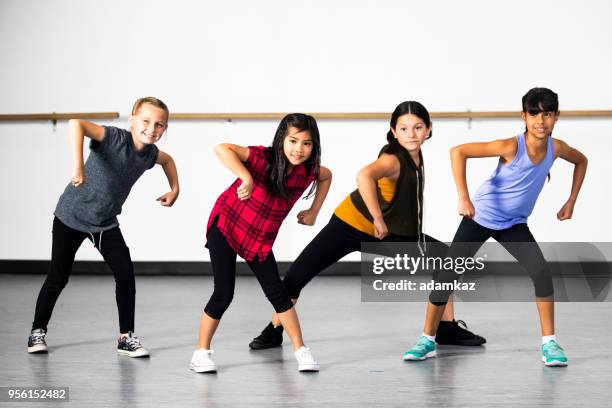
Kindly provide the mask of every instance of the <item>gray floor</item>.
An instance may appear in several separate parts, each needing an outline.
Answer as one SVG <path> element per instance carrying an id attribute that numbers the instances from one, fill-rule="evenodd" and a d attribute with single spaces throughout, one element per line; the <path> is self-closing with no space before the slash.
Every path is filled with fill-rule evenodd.
<path id="1" fill-rule="evenodd" d="M 299 374 L 288 339 L 282 349 L 252 352 L 247 348 L 248 341 L 264 327 L 271 309 L 254 278 L 244 277 L 238 279 L 234 302 L 224 317 L 213 344 L 214 358 L 220 369 L 217 375 L 195 374 L 187 368 L 196 338 L 199 313 L 211 292 L 211 277 L 138 277 L 136 331 L 152 354 L 151 359 L 129 359 L 115 353 L 116 317 L 113 279 L 107 276 L 73 276 L 58 302 L 47 337 L 51 352 L 47 355 L 28 355 L 25 349 L 36 296 L 44 277 L 0 274 L 0 386 L 66 386 L 70 388 L 70 403 L 64 405 L 97 407 L 120 406 L 310 406 L 529 406 L 608 406 L 612 372 L 607 344 L 611 336 L 612 309 L 609 303 L 561 303 L 557 305 L 557 334 L 571 361 L 568 368 L 546 368 L 538 359 L 539 333 L 535 306 L 531 303 L 463 303 L 457 305 L 457 317 L 466 320 L 470 327 L 489 339 L 485 348 L 440 347 L 438 359 L 417 363 L 404 363 L 400 355 L 420 335 L 424 310 L 422 303 L 361 303 L 358 277 L 319 277 L 303 293 L 298 309 L 306 342 L 321 365 L 320 373 Z M 17 407 L 44 406 L 40 403 L 15 403 Z M 0 401 L 0 407 L 11 405 Z"/>

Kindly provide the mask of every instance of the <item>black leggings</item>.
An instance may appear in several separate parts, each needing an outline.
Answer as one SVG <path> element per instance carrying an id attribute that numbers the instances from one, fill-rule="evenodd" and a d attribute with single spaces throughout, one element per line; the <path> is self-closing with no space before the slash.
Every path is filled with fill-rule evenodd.
<path id="1" fill-rule="evenodd" d="M 207 315 L 214 319 L 219 320 L 230 305 L 233 298 L 235 284 L 236 266 L 236 253 L 227 242 L 225 238 L 216 226 L 216 219 L 208 234 L 208 245 L 214 277 L 214 291 L 204 310 Z M 260 284 L 265 294 L 277 313 L 281 313 L 290 310 L 293 306 L 280 278 L 276 261 L 272 251 L 265 260 L 261 261 L 256 260 L 247 262 Z"/>
<path id="2" fill-rule="evenodd" d="M 356 251 L 361 251 L 361 242 L 417 242 L 417 236 L 408 236 L 388 235 L 382 241 L 358 230 L 341 220 L 333 214 L 329 222 L 306 247 L 291 266 L 283 281 L 289 295 L 293 299 L 297 299 L 302 289 L 316 276 L 327 267 L 333 264 L 346 255 Z M 439 242 L 439 241 L 425 234 L 425 242 Z"/>
<path id="3" fill-rule="evenodd" d="M 50 268 L 46 279 L 38 295 L 32 329 L 42 329 L 46 330 L 55 304 L 61 292 L 68 281 L 76 253 L 85 238 L 92 240 L 92 235 L 68 227 L 55 217 L 53 223 L 52 255 Z M 100 234 L 94 234 L 94 244 L 114 274 L 116 285 L 116 301 L 118 309 L 120 332 L 134 331 L 135 294 L 135 283 L 133 267 L 129 251 L 118 226 L 102 233 L 102 240 L 96 246 L 95 237 L 100 241 Z"/>
<path id="4" fill-rule="evenodd" d="M 516 224 L 509 228 L 501 230 L 494 230 L 482 226 L 471 219 L 464 217 L 459 226 L 448 252 L 447 256 L 452 258 L 461 257 L 473 257 L 485 241 L 491 237 L 498 241 L 527 271 L 534 284 L 536 297 L 544 298 L 552 296 L 554 292 L 551 273 L 540 249 L 526 224 Z M 440 291 L 431 291 L 429 301 L 438 306 L 446 304 L 452 291 Z M 437 276 L 436 282 L 451 283 L 459 277 L 453 270 L 441 270 Z"/>

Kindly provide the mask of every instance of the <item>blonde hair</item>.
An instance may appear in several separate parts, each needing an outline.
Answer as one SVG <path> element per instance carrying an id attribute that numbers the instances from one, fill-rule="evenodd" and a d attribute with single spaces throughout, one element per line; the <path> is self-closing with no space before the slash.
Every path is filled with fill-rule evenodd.
<path id="1" fill-rule="evenodd" d="M 143 104 L 150 104 L 165 111 L 168 120 L 169 114 L 169 110 L 167 106 L 164 102 L 157 98 L 153 97 L 144 97 L 137 99 L 133 106 L 131 115 L 137 115 L 139 111 Z"/>

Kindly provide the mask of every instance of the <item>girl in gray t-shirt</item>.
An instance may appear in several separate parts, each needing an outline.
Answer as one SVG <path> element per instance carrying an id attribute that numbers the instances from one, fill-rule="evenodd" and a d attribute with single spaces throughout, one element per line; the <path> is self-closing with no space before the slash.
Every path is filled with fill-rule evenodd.
<path id="1" fill-rule="evenodd" d="M 180 193 L 176 167 L 171 156 L 159 150 L 155 145 L 166 130 L 169 113 L 166 105 L 159 99 L 148 97 L 136 101 L 129 119 L 130 131 L 109 126 L 101 126 L 87 121 L 75 119 L 69 121 L 69 132 L 75 167 L 71 181 L 60 198 L 56 207 L 53 228 L 52 257 L 49 272 L 38 296 L 32 330 L 28 343 L 28 353 L 47 353 L 45 337 L 54 306 L 69 277 L 77 250 L 85 238 L 91 240 L 113 272 L 116 283 L 116 300 L 119 313 L 120 334 L 116 351 L 131 357 L 147 356 L 148 352 L 134 335 L 135 285 L 133 267 L 129 251 L 119 228 L 117 217 L 133 185 L 144 172 L 158 163 L 162 166 L 172 190 L 157 199 L 164 206 L 172 206 Z M 90 156 L 83 164 L 83 144 L 85 135 L 90 138 Z"/>

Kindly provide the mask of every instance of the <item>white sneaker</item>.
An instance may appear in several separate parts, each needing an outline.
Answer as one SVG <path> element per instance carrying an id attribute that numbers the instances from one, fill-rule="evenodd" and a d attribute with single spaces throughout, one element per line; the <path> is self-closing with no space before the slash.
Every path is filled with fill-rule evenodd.
<path id="1" fill-rule="evenodd" d="M 311 353 L 309 348 L 303 346 L 294 352 L 296 358 L 298 362 L 298 371 L 303 372 L 314 372 L 319 371 L 319 365 L 314 359 Z"/>
<path id="2" fill-rule="evenodd" d="M 190 364 L 190 369 L 198 373 L 212 373 L 218 371 L 215 364 L 210 357 L 214 352 L 213 350 L 207 350 L 202 348 L 194 351 Z"/>

